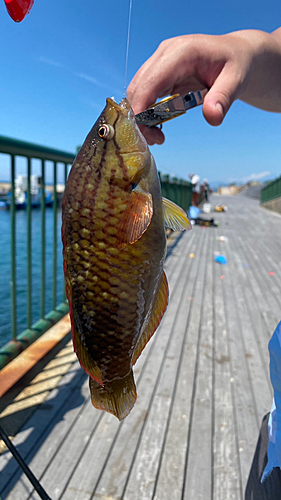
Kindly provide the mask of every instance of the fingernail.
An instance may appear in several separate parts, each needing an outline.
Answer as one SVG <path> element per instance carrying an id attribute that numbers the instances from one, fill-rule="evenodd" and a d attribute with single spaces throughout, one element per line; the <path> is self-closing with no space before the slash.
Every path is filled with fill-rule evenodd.
<path id="1" fill-rule="evenodd" d="M 220 113 L 220 115 L 221 113 L 223 117 L 224 115 L 224 111 L 222 106 L 221 103 L 217 102 L 215 106 L 215 107 Z"/>

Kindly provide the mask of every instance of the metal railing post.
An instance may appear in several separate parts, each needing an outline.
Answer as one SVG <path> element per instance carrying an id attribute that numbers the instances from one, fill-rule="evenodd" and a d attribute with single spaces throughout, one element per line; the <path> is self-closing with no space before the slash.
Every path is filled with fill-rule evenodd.
<path id="1" fill-rule="evenodd" d="M 45 248 L 46 242 L 46 228 L 45 205 L 45 161 L 41 159 L 41 285 L 40 308 L 40 315 L 43 319 L 45 315 L 45 289 L 46 267 L 46 252 Z"/>
<path id="2" fill-rule="evenodd" d="M 12 339 L 16 341 L 17 333 L 17 322 L 16 299 L 16 225 L 15 202 L 15 156 L 11 154 L 11 204 L 10 208 L 11 216 L 11 319 Z"/>
<path id="3" fill-rule="evenodd" d="M 64 165 L 64 186 L 66 187 L 67 180 L 68 176 L 68 165 L 66 162 Z M 66 286 L 65 279 L 63 276 L 63 301 L 65 302 L 67 300 L 66 293 Z"/>
<path id="4" fill-rule="evenodd" d="M 57 284 L 57 162 L 54 162 L 54 170 L 53 191 L 54 200 L 53 205 L 53 286 L 52 290 L 53 292 L 52 305 L 53 311 L 56 307 Z"/>
<path id="5" fill-rule="evenodd" d="M 27 181 L 27 328 L 31 328 L 32 320 L 32 231 L 31 208 L 31 160 L 29 157 L 27 160 L 27 176 L 28 174 Z"/>

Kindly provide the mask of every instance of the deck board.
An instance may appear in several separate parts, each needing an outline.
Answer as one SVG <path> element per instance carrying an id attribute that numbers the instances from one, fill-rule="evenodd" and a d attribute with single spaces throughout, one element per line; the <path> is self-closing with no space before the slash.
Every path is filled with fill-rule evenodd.
<path id="1" fill-rule="evenodd" d="M 257 201 L 242 195 L 228 198 L 213 196 L 212 204 L 223 203 L 229 206 L 228 212 L 209 215 L 220 222 L 219 228 L 204 228 L 195 226 L 191 232 L 180 235 L 169 248 L 165 267 L 169 282 L 170 298 L 168 310 L 160 326 L 135 366 L 138 400 L 131 414 L 121 423 L 111 415 L 99 412 L 93 408 L 90 401 L 87 377 L 77 363 L 72 366 L 46 400 L 35 412 L 14 439 L 14 443 L 53 500 L 210 500 L 242 500 L 259 430 L 261 418 L 270 409 L 272 394 L 269 377 L 267 344 L 277 323 L 281 319 L 280 294 L 281 290 L 280 269 L 280 239 L 281 217 L 259 207 Z M 39 500 L 38 496 L 7 450 L 0 457 L 0 500 Z M 214 262 L 215 251 L 227 256 L 228 265 L 222 266 Z M 223 235 L 229 239 L 222 243 L 216 238 Z"/>
<path id="2" fill-rule="evenodd" d="M 142 381 L 138 388 L 139 398 L 132 417 L 137 420 L 130 425 L 129 419 L 125 420 L 120 436 L 115 446 L 109 459 L 108 466 L 100 482 L 93 498 L 98 499 L 106 492 L 110 496 L 116 495 L 116 499 L 121 495 L 129 478 L 130 468 L 135 458 L 138 442 L 133 442 L 137 435 L 140 443 L 145 430 L 147 415 L 153 403 L 154 393 L 152 391 L 157 380 L 157 377 L 149 376 L 146 380 Z M 181 304 L 182 289 L 189 276 L 191 262 L 185 262 L 185 258 L 179 253 L 180 247 L 180 243 L 177 252 L 180 255 L 173 257 L 175 261 L 182 259 L 177 280 L 169 280 L 170 294 L 170 299 L 169 310 L 171 310 L 171 316 L 166 314 L 157 333 L 161 338 L 161 343 L 157 341 L 157 357 L 155 361 L 159 374 L 159 369 L 161 368 L 162 356 L 165 356 L 165 350 L 173 340 L 175 331 L 173 325 L 177 316 L 179 308 Z M 150 397 L 147 406 L 143 406 L 145 397 L 149 390 Z M 148 365 L 147 370 L 153 370 L 152 366 Z M 127 476 L 124 475 L 124 467 L 127 472 Z M 143 416 L 139 415 L 140 409 Z M 192 238 L 188 244 L 192 244 Z M 158 365 L 161 356 L 161 363 Z M 120 456 L 123 459 L 119 462 Z M 180 289 L 181 293 L 177 293 Z"/>
<path id="3" fill-rule="evenodd" d="M 201 283 L 203 266 L 199 266 L 199 259 L 196 259 L 192 266 L 190 275 L 182 292 L 181 300 L 175 318 L 173 329 L 174 333 L 172 341 L 169 346 L 162 369 L 153 403 L 147 420 L 145 432 L 137 454 L 124 497 L 124 500 L 133 500 L 136 490 L 140 499 L 152 498 L 157 475 L 158 465 L 161 458 L 161 451 L 164 447 L 165 434 L 169 424 L 172 402 L 176 404 L 172 394 L 176 389 L 176 383 L 180 377 L 179 370 L 186 350 L 189 350 L 189 362 L 192 367 L 196 356 L 197 348 L 193 338 L 197 336 L 199 315 L 194 314 L 194 321 L 190 321 L 192 313 L 201 302 L 202 288 Z M 177 440 L 186 443 L 185 426 L 177 425 Z M 203 236 L 199 250 L 206 248 Z M 173 455 L 178 454 L 178 448 L 174 442 Z M 178 457 L 170 457 L 171 462 L 175 463 Z M 194 377 L 184 377 L 185 381 Z M 184 466 L 184 455 L 181 461 Z M 197 274 L 197 281 L 193 279 Z M 187 300 L 192 296 L 193 300 Z M 170 479 L 166 477 L 171 484 Z"/>
<path id="4" fill-rule="evenodd" d="M 184 496 L 184 500 L 192 500 L 195 498 L 199 500 L 211 500 L 212 496 L 212 469 L 213 461 L 212 457 L 213 421 L 213 338 L 214 331 L 213 326 L 213 241 L 211 241 L 211 233 L 209 233 L 209 238 L 208 265 L 206 265 L 204 290 L 204 295 L 202 303 L 200 342 L 198 348 L 198 366 L 194 397 L 194 406 L 192 424 L 190 431 L 189 449 L 185 481 Z M 198 442 L 200 442 L 200 455 L 198 452 Z M 165 487 L 165 479 L 163 476 L 163 490 Z"/>
<path id="5" fill-rule="evenodd" d="M 233 376 L 231 368 L 230 357 L 229 341 L 227 333 L 227 323 L 226 312 L 224 307 L 223 284 L 221 276 L 225 276 L 226 268 L 218 264 L 214 269 L 214 288 L 213 292 L 214 316 L 214 406 L 213 410 L 214 414 L 213 459 L 213 498 L 225 498 L 230 500 L 241 499 L 241 479 L 239 465 L 237 426 L 233 396 Z M 219 244 L 215 240 L 215 251 L 219 251 Z"/>

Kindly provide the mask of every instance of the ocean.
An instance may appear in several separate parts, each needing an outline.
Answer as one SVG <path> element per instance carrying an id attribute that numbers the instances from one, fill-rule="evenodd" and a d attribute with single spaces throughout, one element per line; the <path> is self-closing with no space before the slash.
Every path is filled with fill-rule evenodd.
<path id="1" fill-rule="evenodd" d="M 11 339 L 11 230 L 11 213 L 7 210 L 0 210 L 0 247 L 1 251 L 0 264 L 0 274 L 1 278 L 0 291 L 0 348 Z M 26 210 L 20 210 L 16 212 L 16 259 L 17 307 L 17 334 L 21 333 L 26 327 L 27 323 L 27 215 Z M 37 321 L 40 317 L 41 270 L 41 209 L 32 209 L 32 322 Z M 46 208 L 46 269 L 45 292 L 46 299 L 45 314 L 52 310 L 53 238 L 53 208 Z M 61 208 L 57 213 L 57 305 L 63 301 L 63 266 L 61 236 Z"/>

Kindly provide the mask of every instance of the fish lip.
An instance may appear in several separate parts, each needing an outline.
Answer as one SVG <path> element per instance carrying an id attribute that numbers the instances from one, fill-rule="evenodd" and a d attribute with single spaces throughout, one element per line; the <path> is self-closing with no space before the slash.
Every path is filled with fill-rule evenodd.
<path id="1" fill-rule="evenodd" d="M 120 104 L 116 103 L 113 98 L 108 98 L 106 99 L 107 105 L 108 105 L 114 108 L 117 112 L 122 114 L 123 116 L 128 117 L 130 111 L 132 111 L 131 107 L 128 100 L 124 97 L 120 102 Z"/>

